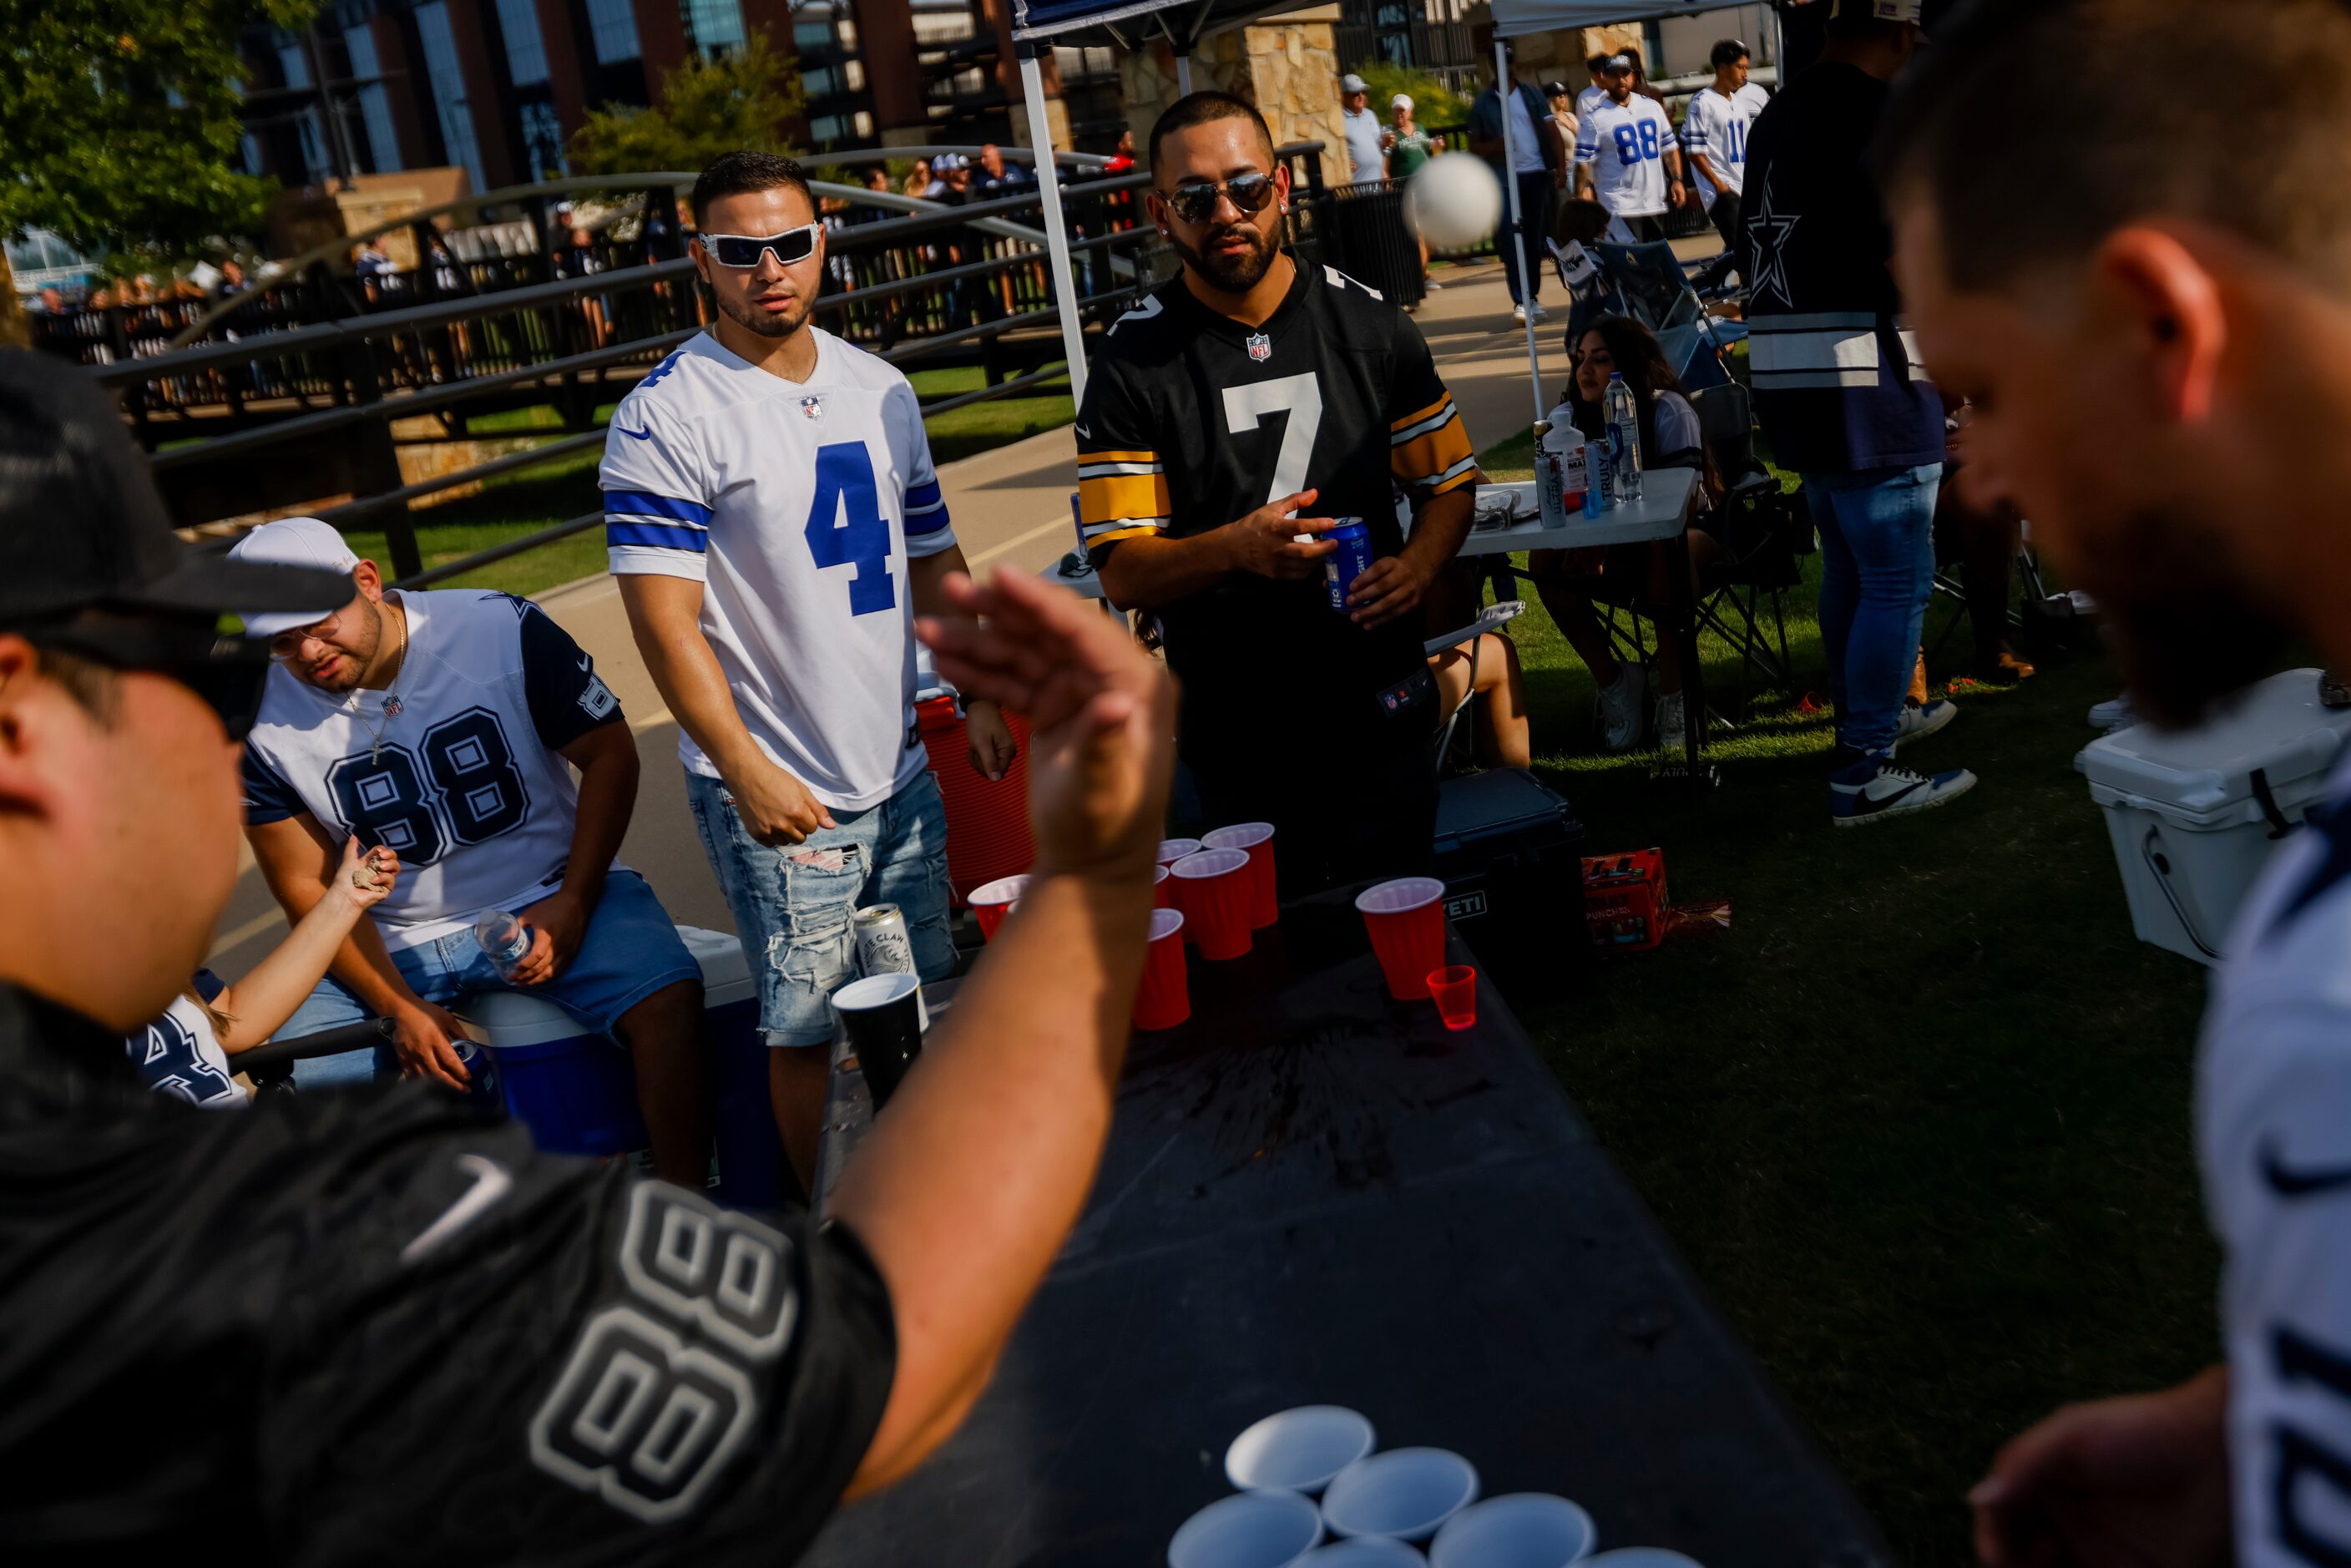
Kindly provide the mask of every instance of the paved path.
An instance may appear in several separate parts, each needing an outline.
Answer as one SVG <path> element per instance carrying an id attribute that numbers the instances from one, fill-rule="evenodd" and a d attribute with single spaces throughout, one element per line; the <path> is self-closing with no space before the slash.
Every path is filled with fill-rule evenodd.
<path id="1" fill-rule="evenodd" d="M 733 929 L 688 816 L 676 751 L 677 730 L 638 659 L 612 580 L 599 576 L 549 591 L 537 601 L 589 651 L 627 712 L 644 763 L 639 798 L 622 858 L 647 877 L 674 918 L 684 924 Z M 1073 434 L 1064 427 L 941 467 L 940 476 L 966 555 L 977 569 L 999 562 L 1042 570 L 1072 546 L 1075 536 L 1068 500 L 1075 486 Z M 1514 324 L 1498 266 L 1446 268 L 1447 287 L 1428 298 L 1416 317 L 1479 450 L 1523 431 L 1532 417 L 1522 330 Z M 223 918 L 212 962 L 229 977 L 243 974 L 283 936 L 284 923 L 247 854 L 236 894 Z M 1564 302 L 1539 329 L 1546 406 L 1565 383 Z"/>

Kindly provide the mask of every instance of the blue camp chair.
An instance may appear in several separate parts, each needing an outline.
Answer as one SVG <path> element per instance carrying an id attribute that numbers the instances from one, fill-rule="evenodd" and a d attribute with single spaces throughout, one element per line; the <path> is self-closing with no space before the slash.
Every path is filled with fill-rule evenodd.
<path id="1" fill-rule="evenodd" d="M 1584 248 L 1593 264 L 1593 276 L 1569 287 L 1573 303 L 1568 331 L 1570 349 L 1591 319 L 1604 314 L 1625 314 L 1650 328 L 1686 392 L 1695 393 L 1732 381 L 1721 360 L 1722 351 L 1747 335 L 1744 324 L 1710 318 L 1692 282 L 1688 268 L 1665 243 L 1623 246 L 1600 243 Z"/>

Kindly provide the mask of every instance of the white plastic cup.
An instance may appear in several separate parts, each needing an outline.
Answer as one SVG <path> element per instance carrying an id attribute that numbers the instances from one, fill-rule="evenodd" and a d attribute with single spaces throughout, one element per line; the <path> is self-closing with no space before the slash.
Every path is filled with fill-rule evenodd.
<path id="1" fill-rule="evenodd" d="M 1155 857 L 1157 863 L 1169 864 L 1200 850 L 1202 845 L 1201 840 L 1187 838 L 1161 840 Z"/>
<path id="2" fill-rule="evenodd" d="M 1353 1463 L 1333 1479 L 1323 1496 L 1322 1511 L 1326 1525 L 1335 1536 L 1385 1536 L 1410 1542 L 1424 1541 L 1478 1498 L 1479 1483 L 1477 1469 L 1458 1454 L 1434 1448 L 1407 1448 L 1374 1454 Z"/>
<path id="3" fill-rule="evenodd" d="M 1334 1405 L 1304 1406 L 1270 1415 L 1251 1425 L 1230 1442 L 1225 1458 L 1225 1475 L 1238 1490 L 1281 1490 L 1318 1495 L 1344 1468 L 1374 1451 L 1377 1441 L 1371 1421 L 1353 1410 Z"/>
<path id="4" fill-rule="evenodd" d="M 1564 1498 L 1537 1492 L 1499 1496 L 1465 1509 L 1443 1525 L 1430 1549 L 1431 1568 L 1568 1568 L 1586 1558 L 1596 1542 L 1596 1527 L 1586 1511 Z"/>
<path id="5" fill-rule="evenodd" d="M 1290 1568 L 1322 1541 L 1322 1526 L 1314 1503 L 1292 1491 L 1250 1491 L 1227 1497 L 1202 1509 L 1185 1522 L 1170 1540 L 1167 1553 L 1168 1568 Z"/>

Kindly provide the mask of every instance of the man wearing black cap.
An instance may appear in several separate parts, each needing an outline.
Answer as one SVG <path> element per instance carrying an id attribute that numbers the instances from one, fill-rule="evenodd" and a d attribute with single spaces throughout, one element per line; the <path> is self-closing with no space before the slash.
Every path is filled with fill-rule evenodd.
<path id="1" fill-rule="evenodd" d="M 988 625 L 935 633 L 943 674 L 1033 716 L 1030 785 L 1040 862 L 1023 900 L 829 1198 L 825 1226 L 795 1213 L 766 1224 L 616 1166 L 541 1157 L 524 1132 L 421 1080 L 209 1112 L 142 1089 L 122 1036 L 162 1009 L 201 960 L 236 875 L 237 749 L 266 665 L 258 643 L 218 632 L 224 611 L 326 615 L 350 594 L 340 575 L 190 556 L 172 540 L 142 460 L 105 396 L 69 370 L 21 351 L 0 355 L 0 1533 L 13 1561 L 154 1562 L 175 1556 L 285 1562 L 790 1563 L 841 1496 L 904 1475 L 960 1423 L 1080 1206 L 1102 1142 L 1142 956 L 1175 720 L 1169 683 L 1114 627 L 1074 599 L 1017 573 L 989 590 L 949 579 L 949 597 Z"/>

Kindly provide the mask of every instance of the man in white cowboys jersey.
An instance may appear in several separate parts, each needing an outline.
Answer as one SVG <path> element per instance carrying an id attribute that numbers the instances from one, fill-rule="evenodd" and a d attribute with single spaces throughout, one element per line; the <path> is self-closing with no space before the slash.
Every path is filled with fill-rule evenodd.
<path id="1" fill-rule="evenodd" d="M 484 591 L 388 591 L 374 563 L 357 559 L 336 530 L 314 518 L 288 518 L 252 530 L 231 553 L 239 560 L 337 569 L 351 577 L 354 598 L 324 621 L 283 614 L 249 617 L 247 634 L 267 640 L 276 661 L 245 754 L 246 832 L 261 871 L 289 918 L 298 921 L 330 889 L 347 834 L 394 851 L 406 869 L 395 890 L 346 941 L 327 977 L 279 1033 L 287 1039 L 379 1016 L 393 1026 L 389 1047 L 297 1064 L 297 1083 L 307 1089 L 405 1070 L 462 1087 L 469 1075 L 451 1044 L 462 1028 L 447 1009 L 463 996 L 489 988 L 528 988 L 629 1048 L 656 1167 L 668 1179 L 698 1188 L 707 1176 L 712 1110 L 702 1045 L 700 970 L 644 880 L 614 861 L 634 804 L 639 762 L 617 701 L 572 639 L 528 601 Z M 474 923 L 494 910 L 515 913 L 532 934 L 531 947 L 503 977 L 473 936 Z"/>
<path id="2" fill-rule="evenodd" d="M 1681 159 L 1671 119 L 1658 100 L 1635 90 L 1635 62 L 1621 53 L 1608 58 L 1603 78 L 1606 95 L 1583 119 L 1574 155 L 1579 196 L 1598 202 L 1613 215 L 1605 237 L 1614 243 L 1633 244 L 1664 240 L 1663 213 L 1685 202 Z"/>
<path id="3" fill-rule="evenodd" d="M 1711 85 L 1693 95 L 1683 120 L 1682 143 L 1693 171 L 1698 193 L 1729 253 L 1735 253 L 1741 242 L 1740 203 L 1747 158 L 1746 144 L 1753 116 L 1746 96 L 1750 54 L 1742 41 L 1726 38 L 1715 44 L 1709 56 L 1716 74 Z"/>
<path id="4" fill-rule="evenodd" d="M 2339 666 L 2351 656 L 2351 534 L 2343 520 L 2351 423 L 2351 204 L 2340 195 L 2342 83 L 2351 72 L 2351 10 L 2334 0 L 2283 0 L 2230 10 L 2231 64 L 2266 89 L 2250 103 L 2187 97 L 2158 117 L 2135 107 L 2146 79 L 2186 79 L 2205 64 L 2210 7 L 2195 0 L 2037 0 L 1959 13 L 1895 89 L 1880 122 L 1876 177 L 1893 222 L 1901 286 L 1927 361 L 1948 395 L 1970 401 L 1970 487 L 2018 503 L 2069 583 L 2095 593 L 2143 716 L 2184 722 L 2283 662 L 2288 636 Z M 2171 1389 L 2065 1406 L 2006 1446 L 1975 1491 L 1977 1546 L 1987 1563 L 2334 1568 L 2351 1561 L 2351 762 L 2338 762 L 2324 801 L 2276 847 L 2223 942 L 2200 1043 L 2193 1122 L 2210 1220 L 2222 1242 L 2221 1363 Z M 2032 182 L 2053 149 L 2067 149 L 2095 179 Z M 2037 105 L 2032 117 L 1985 116 L 1993 100 Z"/>
<path id="5" fill-rule="evenodd" d="M 942 978 L 951 968 L 944 807 L 912 724 L 915 614 L 960 616 L 941 594 L 941 580 L 965 567 L 931 462 L 916 395 L 900 371 L 809 322 L 823 274 L 824 237 L 803 172 L 789 159 L 737 152 L 705 169 L 691 197 L 699 235 L 690 250 L 720 309 L 714 326 L 664 361 L 615 411 L 601 471 L 610 560 L 647 666 L 678 725 L 692 811 L 759 984 L 775 1110 L 788 1155 L 803 1184 L 811 1180 L 829 1071 L 830 993 L 854 973 L 853 910 L 883 902 L 902 910 L 922 977 Z M 974 768 L 994 779 L 1014 759 L 1011 737 L 995 704 L 974 700 L 967 710 Z"/>

